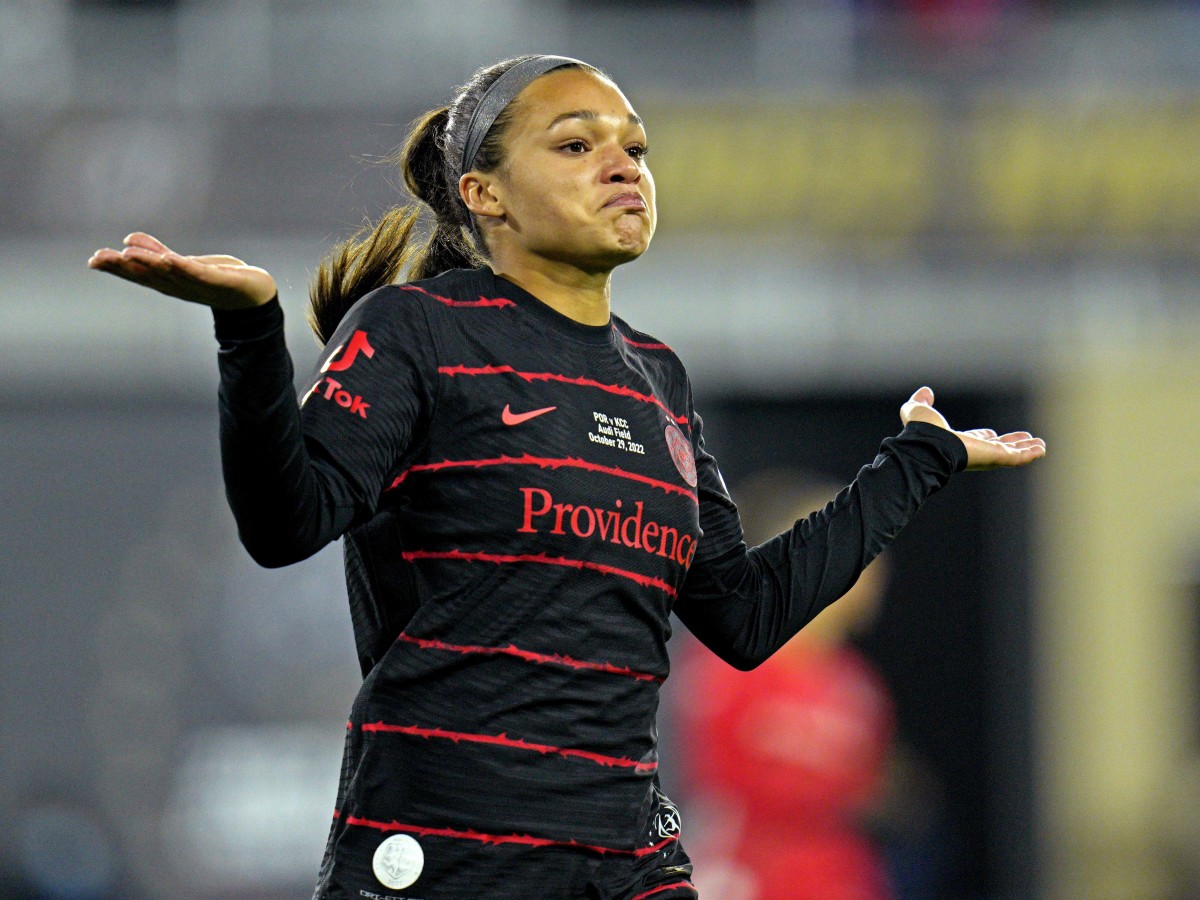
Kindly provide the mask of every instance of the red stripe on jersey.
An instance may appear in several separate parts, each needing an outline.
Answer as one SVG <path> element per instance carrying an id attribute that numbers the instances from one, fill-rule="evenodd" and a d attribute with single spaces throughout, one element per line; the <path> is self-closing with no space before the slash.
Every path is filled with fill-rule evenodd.
<path id="1" fill-rule="evenodd" d="M 546 755 L 558 755 L 568 758 L 583 759 L 609 767 L 634 768 L 640 773 L 654 772 L 658 767 L 657 761 L 646 763 L 624 757 L 615 757 L 582 750 L 535 743 L 509 737 L 505 734 L 492 735 L 451 731 L 439 728 L 427 728 L 414 725 L 410 726 L 377 723 L 364 723 L 361 727 L 364 732 L 397 733 L 426 738 L 440 738 L 450 740 L 456 743 L 460 741 L 508 747 L 515 749 L 534 751 Z"/>
<path id="2" fill-rule="evenodd" d="M 640 349 L 653 350 L 671 351 L 670 347 L 664 343 L 652 342 L 640 342 L 630 339 L 618 330 L 618 333 L 626 344 Z"/>
<path id="3" fill-rule="evenodd" d="M 484 833 L 469 829 L 435 828 L 395 822 L 386 823 L 352 816 L 345 819 L 348 825 L 372 828 L 383 831 L 396 831 L 431 837 L 441 837 L 472 840 L 491 845 L 516 844 L 533 847 L 563 847 L 588 850 L 604 855 L 608 854 L 638 857 L 653 855 L 678 840 L 678 835 L 673 835 L 655 844 L 631 850 L 584 844 L 574 840 L 564 841 L 519 834 L 500 835 Z"/>
<path id="4" fill-rule="evenodd" d="M 443 469 L 460 467 L 469 468 L 504 465 L 536 465 L 543 468 L 555 469 L 562 468 L 576 468 L 640 482 L 665 491 L 680 494 L 698 503 L 696 494 L 687 488 L 615 467 L 606 466 L 577 458 L 543 458 L 525 454 L 520 457 L 502 456 L 488 459 L 460 460 L 446 460 L 436 463 L 414 465 L 397 477 L 387 490 L 397 488 L 410 473 L 439 471 Z"/>
<path id="5" fill-rule="evenodd" d="M 400 285 L 401 289 L 420 293 L 432 299 L 452 307 L 491 307 L 502 308 L 512 306 L 516 306 L 515 302 L 505 298 L 486 298 L 481 295 L 478 300 L 472 301 L 457 300 L 435 294 L 415 285 Z"/>
<path id="6" fill-rule="evenodd" d="M 476 552 L 465 552 L 460 550 L 446 551 L 416 551 L 404 551 L 401 556 L 408 561 L 423 559 L 455 559 L 469 561 L 489 562 L 498 564 L 519 563 L 532 563 L 554 565 L 580 569 L 589 569 L 626 578 L 642 586 L 658 588 L 672 598 L 676 597 L 676 590 L 665 581 L 638 573 L 591 561 L 562 557 L 552 557 L 544 553 L 507 555 Z"/>
<path id="7" fill-rule="evenodd" d="M 607 662 L 602 663 L 579 660 L 561 654 L 544 654 L 522 649 L 510 644 L 504 647 L 495 647 L 451 644 L 436 640 L 419 638 L 402 633 L 396 639 L 414 644 L 424 649 L 434 649 L 463 654 L 508 655 L 527 661 L 542 664 L 555 664 L 576 669 L 596 671 L 631 677 L 636 680 L 662 683 L 666 680 L 662 677 L 633 670 L 628 667 L 619 667 Z"/>
<path id="8" fill-rule="evenodd" d="M 666 891 L 682 888 L 688 888 L 691 892 L 692 896 L 696 896 L 696 891 L 694 885 L 688 881 L 681 881 L 670 884 L 659 886 L 634 896 L 631 900 L 641 900 Z"/>
<path id="9" fill-rule="evenodd" d="M 460 375 L 475 376 L 501 374 L 513 374 L 527 381 L 551 381 L 585 387 L 590 387 L 658 406 L 677 423 L 683 425 L 688 424 L 687 416 L 678 416 L 669 409 L 656 397 L 636 391 L 629 387 L 607 384 L 580 377 L 572 377 L 554 373 L 543 373 L 519 371 L 508 365 L 490 365 L 478 367 L 456 366 L 439 366 L 438 373 L 451 376 Z"/>

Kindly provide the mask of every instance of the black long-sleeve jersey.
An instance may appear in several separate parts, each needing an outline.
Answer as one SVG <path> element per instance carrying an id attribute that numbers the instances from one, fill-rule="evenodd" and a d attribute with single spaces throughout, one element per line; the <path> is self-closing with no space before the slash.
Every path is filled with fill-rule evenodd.
<path id="1" fill-rule="evenodd" d="M 735 508 L 704 442 L 685 370 L 671 349 L 614 317 L 604 327 L 578 324 L 484 267 L 378 289 L 345 316 L 297 406 L 279 304 L 215 316 L 220 349 L 221 446 L 227 491 L 245 547 L 264 566 L 286 565 L 343 536 L 351 617 L 364 679 L 350 716 L 337 808 L 317 891 L 318 897 L 691 897 L 676 811 L 658 789 L 655 721 L 659 687 L 667 676 L 671 610 L 712 650 L 740 669 L 757 665 L 844 591 L 933 491 L 967 463 L 964 445 L 949 431 L 911 423 L 825 508 L 761 547 L 746 548 Z"/>

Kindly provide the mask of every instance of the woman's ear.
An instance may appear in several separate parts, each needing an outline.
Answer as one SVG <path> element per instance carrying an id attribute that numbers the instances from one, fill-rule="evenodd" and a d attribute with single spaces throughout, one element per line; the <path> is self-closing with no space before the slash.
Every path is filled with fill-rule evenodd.
<path id="1" fill-rule="evenodd" d="M 496 181 L 491 175 L 472 171 L 461 176 L 458 186 L 460 196 L 471 215 L 489 218 L 503 218 L 505 212 Z"/>

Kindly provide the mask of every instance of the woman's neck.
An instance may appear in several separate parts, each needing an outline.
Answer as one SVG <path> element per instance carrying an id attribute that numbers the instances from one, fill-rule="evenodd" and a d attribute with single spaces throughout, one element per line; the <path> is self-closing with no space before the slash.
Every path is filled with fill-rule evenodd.
<path id="1" fill-rule="evenodd" d="M 496 258 L 492 266 L 495 274 L 516 284 L 556 311 L 578 322 L 588 325 L 607 325 L 611 315 L 610 290 L 611 272 L 589 273 L 571 265 L 542 259 L 532 260 L 520 260 Z"/>

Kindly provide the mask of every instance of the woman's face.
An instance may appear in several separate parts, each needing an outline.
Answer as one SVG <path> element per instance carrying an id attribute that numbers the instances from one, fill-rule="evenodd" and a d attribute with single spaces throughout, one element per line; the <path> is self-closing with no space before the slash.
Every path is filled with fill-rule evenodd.
<path id="1" fill-rule="evenodd" d="M 585 69 L 564 69 L 538 78 L 518 95 L 504 143 L 506 162 L 488 178 L 500 215 L 483 221 L 485 235 L 491 226 L 507 226 L 504 241 L 514 241 L 521 251 L 557 262 L 565 262 L 591 272 L 607 271 L 642 254 L 650 243 L 656 220 L 654 183 L 645 160 L 646 136 L 643 124 L 619 89 L 611 82 Z"/>

